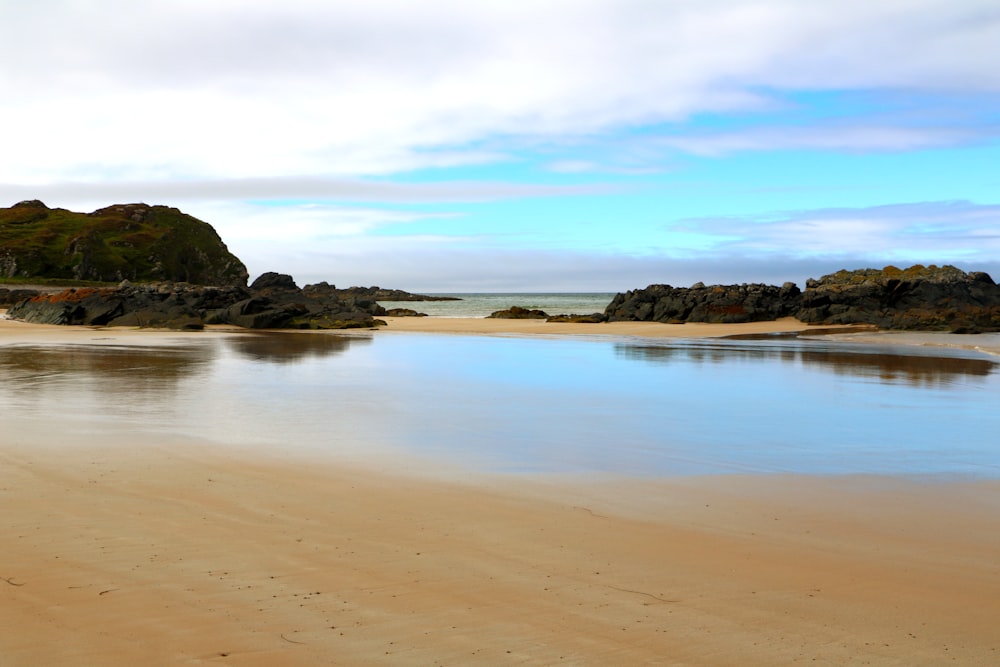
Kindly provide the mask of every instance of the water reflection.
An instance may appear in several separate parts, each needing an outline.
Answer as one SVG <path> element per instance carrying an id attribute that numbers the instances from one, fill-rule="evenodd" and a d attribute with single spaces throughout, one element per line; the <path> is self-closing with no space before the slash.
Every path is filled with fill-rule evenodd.
<path id="1" fill-rule="evenodd" d="M 81 389 L 96 383 L 106 392 L 130 394 L 161 390 L 202 369 L 215 357 L 212 346 L 195 344 L 175 347 L 139 347 L 100 345 L 47 346 L 0 346 L 0 386 L 7 390 L 22 392 L 58 385 Z"/>
<path id="2" fill-rule="evenodd" d="M 371 344 L 372 336 L 350 336 L 319 333 L 291 332 L 254 332 L 234 336 L 225 340 L 225 344 L 240 356 L 252 360 L 283 364 L 291 364 L 343 354 L 353 345 Z"/>
<path id="3" fill-rule="evenodd" d="M 611 472 L 629 474 L 711 474 L 723 472 L 767 472 L 924 474 L 957 473 L 999 477 L 1000 367 L 994 360 L 946 350 L 888 350 L 883 347 L 813 341 L 690 341 L 651 343 L 429 335 L 365 336 L 300 333 L 256 333 L 191 339 L 172 347 L 133 347 L 114 345 L 0 346 L 0 410 L 4 411 L 3 437 L 78 444 L 116 436 L 137 447 L 153 434 L 302 454 L 369 460 L 375 450 L 473 469 L 560 472 Z"/>
<path id="4" fill-rule="evenodd" d="M 918 348 L 902 350 L 860 345 L 838 346 L 827 343 L 800 340 L 793 342 L 777 343 L 697 342 L 657 345 L 616 344 L 616 354 L 623 358 L 658 363 L 669 363 L 680 360 L 697 363 L 719 363 L 741 361 L 764 362 L 777 360 L 787 363 L 798 363 L 843 376 L 853 376 L 887 384 L 901 383 L 916 386 L 946 386 L 962 378 L 986 377 L 998 370 L 999 364 L 989 359 L 958 351 L 944 350 L 925 351 Z"/>

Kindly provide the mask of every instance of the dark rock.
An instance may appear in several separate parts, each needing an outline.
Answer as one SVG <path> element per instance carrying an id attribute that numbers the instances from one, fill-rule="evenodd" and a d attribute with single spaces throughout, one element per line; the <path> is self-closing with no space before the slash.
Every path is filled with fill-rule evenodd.
<path id="1" fill-rule="evenodd" d="M 365 287 L 354 286 L 344 289 L 338 289 L 323 282 L 316 285 L 305 286 L 306 291 L 326 289 L 336 291 L 342 298 L 351 297 L 367 299 L 375 301 L 453 301 L 462 300 L 458 297 L 432 296 L 409 293 L 403 290 L 382 288 L 377 286 Z"/>
<path id="2" fill-rule="evenodd" d="M 844 270 L 808 282 L 797 317 L 804 322 L 818 324 L 839 324 L 868 323 L 887 329 L 935 330 L 970 333 L 1000 330 L 1000 289 L 988 274 L 981 272 L 967 273 L 953 266 L 916 265 L 905 269 L 889 266 L 882 269 Z"/>
<path id="3" fill-rule="evenodd" d="M 906 269 L 888 266 L 883 269 L 846 270 L 808 281 L 803 293 L 791 282 L 779 287 L 759 284 L 719 286 L 706 286 L 699 282 L 689 288 L 675 288 L 668 285 L 655 285 L 617 295 L 605 311 L 609 321 L 710 322 L 746 322 L 792 316 L 808 324 L 868 324 L 887 329 L 934 330 L 970 333 L 1000 330 L 1000 288 L 987 273 L 979 272 L 966 273 L 952 266 L 942 267 L 916 265 Z"/>
<path id="4" fill-rule="evenodd" d="M 507 309 L 493 312 L 488 318 L 509 319 L 546 319 L 550 316 L 542 310 L 534 309 L 528 309 L 517 306 L 513 306 Z"/>
<path id="5" fill-rule="evenodd" d="M 299 290 L 291 275 L 272 272 L 266 272 L 257 278 L 250 286 L 251 290 L 274 289 Z"/>
<path id="6" fill-rule="evenodd" d="M 385 310 L 385 316 L 396 317 L 427 317 L 426 313 L 418 312 L 412 309 L 402 308 L 394 308 Z"/>
<path id="7" fill-rule="evenodd" d="M 23 300 L 36 296 L 40 294 L 39 290 L 27 289 L 16 289 L 0 288 L 0 307 L 9 307 Z"/>
<path id="8" fill-rule="evenodd" d="M 651 285 L 643 290 L 636 290 L 616 295 L 605 311 L 608 321 L 651 321 L 671 323 L 691 322 L 716 322 L 733 323 L 770 320 L 793 315 L 799 306 L 801 294 L 797 286 L 789 282 L 781 287 L 761 284 L 723 285 L 706 286 L 700 282 L 689 288 L 676 288 L 669 285 Z"/>
<path id="9" fill-rule="evenodd" d="M 371 313 L 330 296 L 320 299 L 312 298 L 297 288 L 291 289 L 286 286 L 295 282 L 288 276 L 266 281 L 261 289 L 238 287 L 208 287 L 179 283 L 162 283 L 135 285 L 125 282 L 114 288 L 88 288 L 72 289 L 56 294 L 37 295 L 19 302 L 8 310 L 8 317 L 31 322 L 51 324 L 105 326 L 130 326 L 187 329 L 196 329 L 208 324 L 226 324 L 255 329 L 285 328 L 304 329 L 324 329 L 370 327 L 377 325 Z"/>
<path id="10" fill-rule="evenodd" d="M 582 323 L 598 323 L 605 322 L 607 318 L 603 313 L 594 313 L 589 315 L 573 314 L 563 314 L 551 316 L 546 319 L 547 322 Z"/>

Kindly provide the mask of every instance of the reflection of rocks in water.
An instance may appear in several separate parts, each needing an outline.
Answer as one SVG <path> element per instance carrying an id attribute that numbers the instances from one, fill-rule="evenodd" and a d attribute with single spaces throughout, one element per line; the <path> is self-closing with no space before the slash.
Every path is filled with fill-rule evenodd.
<path id="1" fill-rule="evenodd" d="M 876 379 L 884 383 L 899 383 L 930 386 L 944 384 L 961 377 L 979 376 L 984 378 L 996 370 L 997 364 L 989 360 L 954 356 L 931 356 L 889 353 L 858 353 L 827 350 L 823 351 L 803 350 L 801 356 L 804 363 L 818 365 L 838 374 L 859 376 Z"/>
<path id="2" fill-rule="evenodd" d="M 161 389 L 165 384 L 173 384 L 185 377 L 197 372 L 199 368 L 214 357 L 211 347 L 202 345 L 175 347 L 147 347 L 84 345 L 67 346 L 5 346 L 0 349 L 0 382 L 7 388 L 22 390 L 38 389 L 58 383 L 67 384 L 98 383 L 101 389 L 110 393 L 127 392 L 140 392 L 147 388 Z"/>
<path id="3" fill-rule="evenodd" d="M 347 336 L 318 333 L 286 332 L 242 333 L 226 339 L 227 345 L 239 355 L 253 360 L 280 363 L 294 363 L 310 358 L 320 358 L 344 353 L 352 344 L 371 343 L 371 337 Z"/>
<path id="4" fill-rule="evenodd" d="M 875 379 L 886 384 L 933 385 L 945 384 L 961 377 L 985 377 L 999 369 L 995 361 L 945 353 L 921 354 L 911 351 L 899 353 L 860 347 L 850 350 L 818 345 L 814 347 L 806 343 L 794 346 L 749 346 L 720 343 L 657 346 L 616 344 L 616 354 L 622 358 L 662 363 L 683 360 L 699 363 L 718 363 L 751 360 L 770 360 L 800 363 L 843 375 Z"/>

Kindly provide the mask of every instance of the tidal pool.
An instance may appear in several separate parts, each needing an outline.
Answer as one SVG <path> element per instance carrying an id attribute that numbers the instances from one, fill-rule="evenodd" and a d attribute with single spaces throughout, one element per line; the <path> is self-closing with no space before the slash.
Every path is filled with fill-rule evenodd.
<path id="1" fill-rule="evenodd" d="M 100 345 L 0 346 L 0 405 L 7 416 L 0 432 L 5 444 L 85 446 L 96 441 L 124 441 L 137 448 L 152 437 L 261 449 L 278 456 L 439 466 L 453 471 L 537 473 L 607 473 L 644 476 L 744 473 L 867 474 L 1000 477 L 1000 366 L 995 358 L 968 352 L 795 340 L 626 340 L 405 334 L 247 333 L 224 338 L 198 338 L 170 347 Z"/>

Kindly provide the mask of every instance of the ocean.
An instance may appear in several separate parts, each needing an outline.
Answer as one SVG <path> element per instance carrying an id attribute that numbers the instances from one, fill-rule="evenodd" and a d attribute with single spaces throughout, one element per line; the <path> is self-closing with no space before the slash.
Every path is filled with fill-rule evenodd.
<path id="1" fill-rule="evenodd" d="M 454 297 L 461 299 L 460 301 L 428 301 L 424 302 L 398 301 L 380 301 L 379 304 L 386 308 L 409 308 L 435 317 L 468 317 L 477 318 L 486 317 L 494 312 L 516 306 L 525 308 L 542 310 L 550 315 L 603 313 L 616 293 L 442 293 L 426 295 Z"/>

